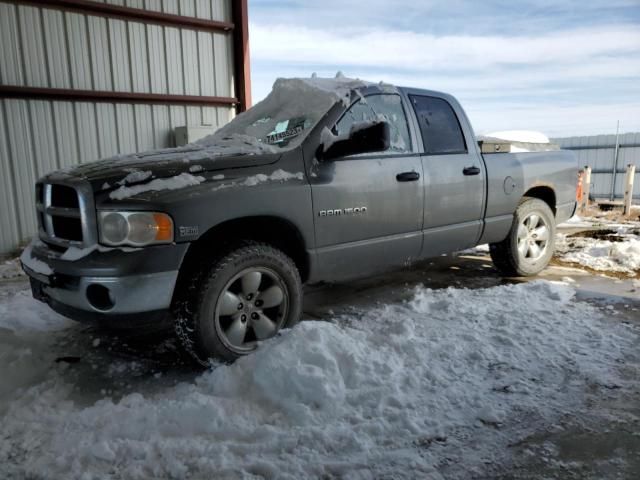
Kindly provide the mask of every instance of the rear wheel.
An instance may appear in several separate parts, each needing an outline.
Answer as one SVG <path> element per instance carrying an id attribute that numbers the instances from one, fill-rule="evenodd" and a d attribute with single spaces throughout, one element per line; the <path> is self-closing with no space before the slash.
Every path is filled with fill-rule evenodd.
<path id="1" fill-rule="evenodd" d="M 534 198 L 524 197 L 516 211 L 511 229 L 506 239 L 501 242 L 490 245 L 490 252 L 494 265 L 504 274 L 508 276 L 532 276 L 541 272 L 549 263 L 554 253 L 556 228 L 555 218 L 551 209 L 544 201 Z"/>
<path id="2" fill-rule="evenodd" d="M 302 290 L 300 277 L 294 262 L 282 252 L 266 244 L 246 243 L 217 258 L 211 267 L 196 276 L 187 290 L 191 295 L 184 299 L 176 315 L 176 331 L 183 346 L 200 364 L 206 364 L 209 358 L 214 357 L 230 361 L 254 351 L 260 342 L 272 337 L 281 329 L 293 326 L 300 319 L 302 304 Z"/>

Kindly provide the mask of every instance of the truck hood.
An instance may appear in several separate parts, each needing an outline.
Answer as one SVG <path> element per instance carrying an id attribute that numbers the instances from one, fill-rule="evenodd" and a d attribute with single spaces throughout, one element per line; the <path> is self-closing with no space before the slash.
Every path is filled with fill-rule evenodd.
<path id="1" fill-rule="evenodd" d="M 277 162 L 281 154 L 268 145 L 240 144 L 235 140 L 232 145 L 201 145 L 193 144 L 183 147 L 157 150 L 127 155 L 118 156 L 57 171 L 47 176 L 51 181 L 58 177 L 78 177 L 89 181 L 95 191 L 106 191 L 120 186 L 144 183 L 156 178 L 169 178 L 185 173 L 196 175 L 204 172 L 221 171 L 238 168 L 261 166 Z"/>

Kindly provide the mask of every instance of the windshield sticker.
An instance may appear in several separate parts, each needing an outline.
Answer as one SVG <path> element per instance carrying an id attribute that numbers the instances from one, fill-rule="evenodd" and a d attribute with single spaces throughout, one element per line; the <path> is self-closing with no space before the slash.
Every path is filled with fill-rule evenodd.
<path id="1" fill-rule="evenodd" d="M 289 139 L 299 135 L 305 128 L 301 125 L 297 125 L 296 127 L 280 132 L 275 133 L 267 136 L 264 142 L 268 144 L 273 144 L 281 142 Z"/>

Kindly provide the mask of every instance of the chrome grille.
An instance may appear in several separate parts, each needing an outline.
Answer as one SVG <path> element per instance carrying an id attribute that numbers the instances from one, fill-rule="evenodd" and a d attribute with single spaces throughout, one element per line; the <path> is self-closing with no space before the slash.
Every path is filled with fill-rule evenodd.
<path id="1" fill-rule="evenodd" d="M 81 248 L 89 246 L 95 243 L 95 213 L 93 209 L 93 194 L 89 185 L 79 182 L 46 182 L 36 184 L 36 202 L 38 217 L 40 239 L 47 243 L 61 248 L 76 247 Z"/>

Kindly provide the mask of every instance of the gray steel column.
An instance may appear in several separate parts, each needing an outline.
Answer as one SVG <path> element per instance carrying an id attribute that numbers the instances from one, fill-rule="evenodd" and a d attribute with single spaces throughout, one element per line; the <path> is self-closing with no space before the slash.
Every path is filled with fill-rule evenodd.
<path id="1" fill-rule="evenodd" d="M 612 184 L 611 189 L 610 200 L 613 201 L 615 197 L 615 189 L 617 176 L 619 147 L 619 122 L 618 120 L 616 131 L 616 139 L 614 157 L 612 173 Z"/>

